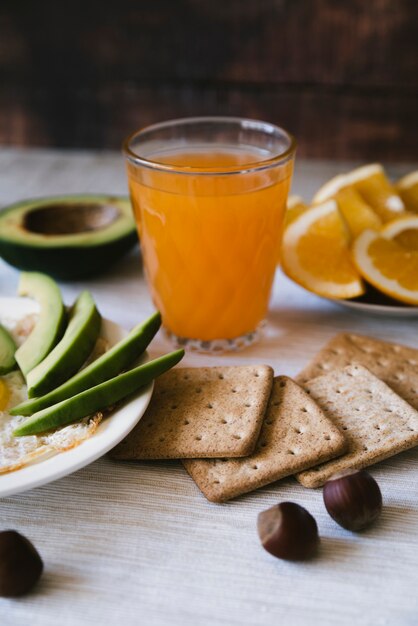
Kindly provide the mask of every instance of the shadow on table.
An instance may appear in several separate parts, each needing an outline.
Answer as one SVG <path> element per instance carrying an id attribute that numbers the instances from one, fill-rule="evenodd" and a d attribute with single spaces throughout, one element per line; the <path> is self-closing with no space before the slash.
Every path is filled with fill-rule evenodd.
<path id="1" fill-rule="evenodd" d="M 123 280 L 136 279 L 143 278 L 143 269 L 142 258 L 139 246 L 136 246 L 134 249 L 117 261 L 116 261 L 114 265 L 101 275 L 95 277 L 95 281 L 99 283 L 115 280 L 120 280 L 122 275 Z"/>
<path id="2" fill-rule="evenodd" d="M 80 574 L 80 570 L 77 570 L 77 575 L 74 575 L 69 572 L 63 571 L 63 564 L 59 567 L 52 567 L 47 563 L 41 578 L 39 582 L 31 593 L 36 594 L 37 597 L 47 595 L 53 590 L 59 589 L 61 590 L 66 588 L 69 589 L 82 586 L 84 582 L 87 583 L 89 577 L 84 577 Z"/>
<path id="3" fill-rule="evenodd" d="M 341 564 L 352 560 L 354 553 L 359 553 L 362 548 L 358 543 L 352 541 L 352 540 L 348 532 L 346 538 L 321 536 L 318 557 Z"/>

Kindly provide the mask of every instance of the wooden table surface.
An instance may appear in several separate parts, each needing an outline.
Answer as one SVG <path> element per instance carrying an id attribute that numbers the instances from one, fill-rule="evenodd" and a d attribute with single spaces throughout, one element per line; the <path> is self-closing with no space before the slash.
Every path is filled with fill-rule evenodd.
<path id="1" fill-rule="evenodd" d="M 415 625 L 418 621 L 418 451 L 412 450 L 375 467 L 372 472 L 381 484 L 385 505 L 379 524 L 356 536 L 335 525 L 324 509 L 321 491 L 306 490 L 290 478 L 223 505 L 208 503 L 178 462 L 122 464 L 105 458 L 55 483 L 0 501 L 0 529 L 13 528 L 25 533 L 37 546 L 45 561 L 45 574 L 36 592 L 18 601 L 0 599 L 0 621 L 3 626 L 96 625 L 193 626 L 353 625 Z M 351 313 L 300 289 L 277 272 L 266 334 L 260 343 L 240 353 L 213 357 L 188 355 L 184 365 L 270 363 L 277 373 L 295 374 L 333 334 L 345 329 L 418 347 L 417 321 L 372 317 Z M 117 154 L 73 153 L 7 149 L 0 151 L 0 206 L 28 197 L 67 192 L 126 192 L 122 158 Z M 318 521 L 322 544 L 318 558 L 306 564 L 292 564 L 274 559 L 261 549 L 256 532 L 256 513 L 281 500 L 293 500 L 307 507 Z M 143 279 L 137 251 L 118 264 L 110 273 L 90 282 L 61 284 L 66 302 L 70 302 L 83 286 L 91 289 L 103 315 L 128 328 L 144 318 L 153 308 Z M 295 172 L 294 190 L 308 198 L 321 182 L 353 164 L 299 161 Z M 18 273 L 0 261 L 0 295 L 15 295 Z M 151 352 L 156 356 L 168 348 L 162 337 L 156 337 Z M 394 176 L 412 169 L 412 165 L 399 165 L 388 170 Z"/>

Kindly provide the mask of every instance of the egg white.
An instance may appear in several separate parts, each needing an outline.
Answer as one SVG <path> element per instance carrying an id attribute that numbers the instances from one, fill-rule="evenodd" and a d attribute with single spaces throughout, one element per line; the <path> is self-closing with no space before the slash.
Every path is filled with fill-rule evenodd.
<path id="1" fill-rule="evenodd" d="M 10 472 L 21 468 L 31 463 L 40 461 L 76 446 L 95 432 L 102 418 L 100 413 L 92 417 L 85 418 L 73 424 L 39 435 L 17 437 L 13 435 L 13 430 L 27 418 L 20 416 L 11 416 L 9 410 L 27 399 L 27 387 L 21 371 L 17 370 L 1 377 L 9 392 L 9 399 L 6 407 L 0 411 L 0 474 Z M 36 318 L 32 315 L 15 321 L 12 316 L 0 321 L 11 333 L 18 345 L 22 343 L 30 332 Z"/>

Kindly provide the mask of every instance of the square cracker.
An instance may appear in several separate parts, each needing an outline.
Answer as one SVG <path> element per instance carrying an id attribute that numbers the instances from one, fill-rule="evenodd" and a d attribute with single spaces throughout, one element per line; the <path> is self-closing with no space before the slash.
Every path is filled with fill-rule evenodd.
<path id="1" fill-rule="evenodd" d="M 341 368 L 351 364 L 358 364 L 364 366 L 393 389 L 401 397 L 418 410 L 418 350 L 401 345 L 390 343 L 356 334 L 338 334 L 321 350 L 301 373 L 296 378 L 300 385 L 316 377 L 322 375 L 337 368 Z"/>
<path id="2" fill-rule="evenodd" d="M 418 412 L 383 382 L 362 366 L 353 365 L 307 381 L 304 387 L 324 411 L 344 432 L 348 440 L 348 452 L 339 458 L 298 474 L 296 479 L 307 487 L 319 487 L 334 474 L 347 469 L 360 469 L 381 461 L 418 444 Z"/>
<path id="3" fill-rule="evenodd" d="M 246 456 L 252 452 L 256 444 L 273 383 L 273 369 L 266 365 L 189 368 L 178 368 L 171 370 L 156 380 L 154 393 L 147 411 L 134 429 L 111 453 L 112 458 L 123 460 L 171 459 L 201 457 L 212 458 L 223 456 Z"/>
<path id="4" fill-rule="evenodd" d="M 221 502 L 258 488 L 334 457 L 344 452 L 347 446 L 345 437 L 316 404 L 296 383 L 289 378 L 283 376 L 275 378 L 272 393 L 255 451 L 251 456 L 241 459 L 199 460 L 183 460 L 184 466 L 209 501 Z"/>

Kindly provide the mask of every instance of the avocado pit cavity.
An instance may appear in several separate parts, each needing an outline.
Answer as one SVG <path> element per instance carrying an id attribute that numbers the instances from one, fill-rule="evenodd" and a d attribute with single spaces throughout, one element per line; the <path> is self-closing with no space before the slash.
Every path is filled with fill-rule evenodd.
<path id="1" fill-rule="evenodd" d="M 84 203 L 71 204 L 67 203 L 56 204 L 37 207 L 25 214 L 23 221 L 23 228 L 28 231 L 35 233 L 47 235 L 65 235 L 74 234 L 99 230 L 105 228 L 115 222 L 120 216 L 120 210 L 115 206 L 110 204 Z"/>

